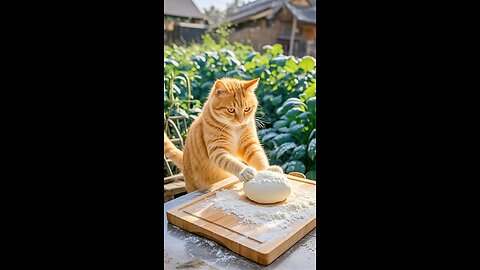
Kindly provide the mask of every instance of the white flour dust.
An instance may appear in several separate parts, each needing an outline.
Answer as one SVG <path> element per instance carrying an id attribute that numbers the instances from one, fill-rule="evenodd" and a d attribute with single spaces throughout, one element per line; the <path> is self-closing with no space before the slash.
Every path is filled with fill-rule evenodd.
<path id="1" fill-rule="evenodd" d="M 236 257 L 233 253 L 228 251 L 224 248 L 218 244 L 213 241 L 209 240 L 205 238 L 198 237 L 194 235 L 191 235 L 183 239 L 187 243 L 189 243 L 199 247 L 203 246 L 207 248 L 208 248 L 209 253 L 215 255 L 216 259 L 215 263 L 220 262 L 228 262 L 235 259 Z M 195 257 L 192 254 L 191 257 Z"/>
<path id="2" fill-rule="evenodd" d="M 315 257 L 316 251 L 316 239 L 314 238 L 310 239 L 307 242 L 302 245 L 301 246 L 305 248 L 307 250 L 306 255 L 307 259 L 311 259 L 311 258 Z"/>
<path id="3" fill-rule="evenodd" d="M 291 185 L 288 179 L 283 175 L 276 173 L 268 171 L 261 171 L 257 173 L 257 174 L 253 179 L 249 180 L 249 183 L 259 183 L 257 184 L 269 182 L 280 183 L 287 183 L 290 187 Z"/>
<path id="4" fill-rule="evenodd" d="M 263 241 L 276 237 L 290 227 L 295 222 L 299 220 L 308 218 L 314 215 L 316 211 L 316 203 L 315 192 L 308 192 L 293 190 L 286 202 L 275 205 L 257 205 L 243 201 L 240 199 L 243 194 L 242 188 L 238 187 L 231 190 L 220 190 L 215 192 L 215 196 L 205 201 L 204 205 L 210 204 L 214 207 L 223 210 L 226 214 L 235 216 L 239 219 L 241 223 L 248 225 L 264 226 L 269 229 L 268 233 L 264 233 L 261 237 Z"/>

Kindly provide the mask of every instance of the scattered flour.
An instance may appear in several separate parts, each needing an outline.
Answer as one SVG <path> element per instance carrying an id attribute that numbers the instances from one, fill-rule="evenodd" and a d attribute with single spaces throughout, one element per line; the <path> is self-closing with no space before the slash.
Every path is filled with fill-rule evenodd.
<path id="1" fill-rule="evenodd" d="M 316 251 L 316 240 L 317 239 L 313 238 L 311 239 L 310 239 L 305 243 L 300 246 L 304 247 L 307 251 L 306 253 L 307 259 L 313 259 L 311 258 L 315 257 Z"/>
<path id="2" fill-rule="evenodd" d="M 197 246 L 201 246 L 205 244 L 211 247 L 214 247 L 218 245 L 214 242 L 214 241 L 203 238 L 200 238 L 192 235 L 185 238 L 184 241 L 187 243 L 195 244 Z"/>
<path id="3" fill-rule="evenodd" d="M 260 237 L 264 241 L 280 235 L 284 234 L 286 229 L 290 228 L 293 223 L 299 220 L 308 218 L 315 214 L 316 210 L 316 203 L 315 192 L 301 192 L 293 190 L 288 199 L 285 203 L 274 205 L 257 205 L 243 201 L 240 199 L 243 194 L 241 187 L 229 190 L 227 189 L 220 190 L 215 192 L 215 196 L 205 201 L 204 205 L 209 204 L 214 207 L 222 210 L 227 214 L 236 216 L 241 223 L 258 227 L 263 226 L 269 230 Z"/>
<path id="4" fill-rule="evenodd" d="M 193 235 L 191 235 L 183 239 L 186 243 L 190 243 L 194 245 L 199 247 L 203 246 L 208 248 L 210 254 L 214 254 L 216 258 L 215 263 L 220 262 L 228 262 L 235 259 L 237 257 L 223 247 L 211 240 L 205 239 L 207 238 L 200 237 Z M 195 257 L 192 254 L 191 257 Z"/>
<path id="5" fill-rule="evenodd" d="M 271 229 L 261 235 L 262 240 L 266 241 L 285 234 L 289 226 L 297 220 L 308 218 L 315 213 L 316 207 L 315 192 L 310 193 L 300 192 L 293 190 L 287 202 L 276 205 L 255 205 L 243 201 L 239 198 L 244 194 L 240 187 L 236 189 L 217 191 L 215 196 L 204 203 L 220 209 L 229 214 L 237 216 L 242 223 L 247 225 L 260 226 L 266 226 Z M 229 250 L 214 241 L 192 234 L 182 238 L 185 242 L 195 246 L 204 248 L 202 256 L 195 250 L 195 255 L 190 252 L 194 252 L 195 248 L 189 248 L 188 252 L 192 259 L 210 254 L 214 256 L 213 266 L 217 263 L 228 264 L 238 261 L 238 256 Z M 309 260 L 315 257 L 316 243 L 315 239 L 311 239 L 301 246 L 306 249 L 306 255 Z"/>

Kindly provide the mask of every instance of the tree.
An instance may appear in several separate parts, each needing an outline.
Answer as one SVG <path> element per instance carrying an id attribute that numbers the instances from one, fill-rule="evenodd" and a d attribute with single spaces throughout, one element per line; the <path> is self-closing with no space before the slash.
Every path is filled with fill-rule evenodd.
<path id="1" fill-rule="evenodd" d="M 230 15 L 236 12 L 238 8 L 238 7 L 242 6 L 247 3 L 243 0 L 234 0 L 232 3 L 227 5 L 226 15 Z"/>
<path id="2" fill-rule="evenodd" d="M 208 9 L 204 9 L 205 13 L 205 15 L 209 18 L 210 22 L 210 24 L 217 24 L 222 23 L 225 19 L 225 13 L 213 6 L 209 6 L 211 7 Z"/>

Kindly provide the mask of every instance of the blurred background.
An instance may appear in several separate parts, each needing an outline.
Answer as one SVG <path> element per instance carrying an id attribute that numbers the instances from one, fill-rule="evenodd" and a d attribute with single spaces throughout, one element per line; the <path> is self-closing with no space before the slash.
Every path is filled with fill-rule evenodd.
<path id="1" fill-rule="evenodd" d="M 316 0 L 262 0 L 252 1 L 230 0 L 165 0 L 164 27 L 164 44 L 176 43 L 185 45 L 194 42 L 200 42 L 201 35 L 208 31 L 223 25 L 228 27 L 230 35 L 227 39 L 231 42 L 237 41 L 249 45 L 259 52 L 264 45 L 281 44 L 288 54 L 298 56 L 310 55 L 316 57 Z"/>
<path id="2" fill-rule="evenodd" d="M 315 181 L 317 176 L 316 159 L 316 106 L 316 1 L 306 0 L 258 0 L 249 2 L 236 0 L 164 0 L 165 7 L 164 24 L 164 129 L 168 136 L 179 149 L 183 149 L 184 143 L 189 126 L 198 116 L 214 82 L 218 79 L 228 77 L 244 80 L 261 78 L 255 93 L 259 101 L 256 117 L 259 138 L 268 156 L 270 164 L 281 166 L 286 173 L 300 173 Z M 186 193 L 181 171 L 168 159 L 164 156 L 164 196 L 166 201 Z"/>

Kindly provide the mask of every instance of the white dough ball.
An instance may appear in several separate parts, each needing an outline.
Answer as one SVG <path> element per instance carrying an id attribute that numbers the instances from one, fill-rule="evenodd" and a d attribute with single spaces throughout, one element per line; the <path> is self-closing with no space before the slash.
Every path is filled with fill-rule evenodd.
<path id="1" fill-rule="evenodd" d="M 291 191 L 291 183 L 285 175 L 279 173 L 268 171 L 259 171 L 254 178 L 248 181 L 244 182 L 243 186 L 244 194 L 250 199 L 258 203 L 274 203 L 282 201 L 286 199 L 290 195 Z"/>

